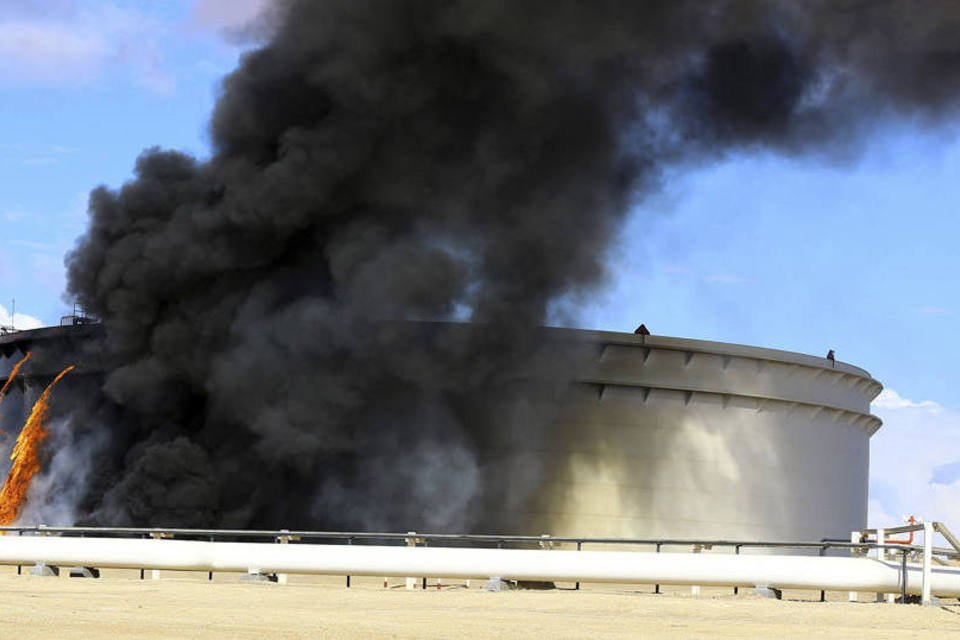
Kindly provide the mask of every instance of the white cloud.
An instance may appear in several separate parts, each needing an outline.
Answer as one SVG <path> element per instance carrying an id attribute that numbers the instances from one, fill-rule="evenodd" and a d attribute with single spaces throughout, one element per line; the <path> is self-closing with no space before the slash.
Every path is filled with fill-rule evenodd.
<path id="1" fill-rule="evenodd" d="M 49 24 L 19 20 L 0 22 L 0 56 L 9 62 L 3 65 L 0 78 L 6 81 L 26 80 L 59 82 L 68 81 L 73 82 L 88 78 L 94 69 L 109 56 L 109 47 L 101 34 L 79 32 L 65 24 Z"/>
<path id="2" fill-rule="evenodd" d="M 216 32 L 230 44 L 243 46 L 266 38 L 277 21 L 276 9 L 278 4 L 272 0 L 196 0 L 190 12 L 189 26 L 195 29 Z"/>
<path id="3" fill-rule="evenodd" d="M 196 25 L 208 28 L 234 30 L 241 29 L 260 16 L 270 4 L 270 0 L 197 0 L 191 11 L 191 18 Z"/>
<path id="4" fill-rule="evenodd" d="M 927 400 L 915 402 L 902 397 L 895 390 L 887 388 L 883 390 L 873 402 L 875 408 L 896 410 L 909 408 L 920 409 L 924 409 L 935 414 L 943 409 L 938 403 Z"/>
<path id="5" fill-rule="evenodd" d="M 89 3 L 62 1 L 58 10 L 9 11 L 0 6 L 0 57 L 5 61 L 0 67 L 0 85 L 17 86 L 81 86 L 96 82 L 110 66 L 127 69 L 129 79 L 135 84 L 156 91 L 170 91 L 173 83 L 162 68 L 159 42 L 163 37 L 163 26 L 148 15 L 111 2 Z"/>
<path id="6" fill-rule="evenodd" d="M 16 313 L 15 317 L 11 317 L 11 312 L 4 306 L 0 304 L 0 326 L 7 327 L 14 327 L 20 330 L 32 329 L 42 327 L 43 323 L 36 317 L 20 313 Z"/>
<path id="7" fill-rule="evenodd" d="M 916 401 L 905 398 L 892 389 L 887 389 L 874 401 L 873 409 L 885 424 L 871 439 L 871 456 L 869 522 L 873 526 L 898 524 L 902 516 L 910 514 L 932 520 L 941 520 L 960 529 L 960 413 L 929 400 Z"/>

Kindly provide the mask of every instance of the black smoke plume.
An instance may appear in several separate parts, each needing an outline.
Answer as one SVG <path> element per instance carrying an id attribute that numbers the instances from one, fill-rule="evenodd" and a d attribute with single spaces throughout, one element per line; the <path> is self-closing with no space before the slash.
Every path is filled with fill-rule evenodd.
<path id="1" fill-rule="evenodd" d="M 104 322 L 111 443 L 85 501 L 91 522 L 166 525 L 490 529 L 503 525 L 484 519 L 493 504 L 502 512 L 519 511 L 541 477 L 537 464 L 508 456 L 512 443 L 547 440 L 551 411 L 574 375 L 569 357 L 543 340 L 539 329 L 604 282 L 605 250 L 627 212 L 657 185 L 664 166 L 714 160 L 730 149 L 770 148 L 790 153 L 847 147 L 879 119 L 907 114 L 934 120 L 952 115 L 960 85 L 960 10 L 946 2 L 615 0 L 292 0 L 276 5 L 267 39 L 226 79 L 211 122 L 212 157 L 204 162 L 173 151 L 146 150 L 137 161 L 135 179 L 116 190 L 100 187 L 90 195 L 91 226 L 68 257 L 69 293 Z M 473 322 L 459 327 L 425 321 Z"/>

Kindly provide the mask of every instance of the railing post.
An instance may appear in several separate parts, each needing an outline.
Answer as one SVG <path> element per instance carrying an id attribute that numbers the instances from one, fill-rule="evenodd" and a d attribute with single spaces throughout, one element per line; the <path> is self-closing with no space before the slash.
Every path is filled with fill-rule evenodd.
<path id="1" fill-rule="evenodd" d="M 172 534 L 164 532 L 155 532 L 150 534 L 150 537 L 156 540 L 160 540 L 172 538 L 173 536 Z M 152 580 L 160 580 L 160 570 L 156 569 L 151 569 L 151 576 Z"/>
<path id="2" fill-rule="evenodd" d="M 419 540 L 417 539 L 415 531 L 407 531 L 408 537 L 405 538 L 406 545 L 411 548 L 415 548 Z M 405 588 L 408 590 L 414 590 L 416 586 L 416 577 L 406 577 L 405 582 Z"/>
<path id="3" fill-rule="evenodd" d="M 145 570 L 144 568 L 140 568 L 139 573 L 139 579 L 144 581 L 145 577 Z M 148 536 L 146 534 L 142 534 L 140 537 L 145 540 Z"/>
<path id="4" fill-rule="evenodd" d="M 901 550 L 901 583 L 900 587 L 901 593 L 901 604 L 907 604 L 907 585 L 908 575 L 907 562 L 909 551 L 909 549 L 905 548 Z"/>
<path id="5" fill-rule="evenodd" d="M 346 588 L 350 588 L 351 586 L 351 576 L 348 574 L 346 577 Z M 348 537 L 347 540 L 347 545 L 350 546 L 352 545 L 353 539 L 352 537 Z"/>
<path id="6" fill-rule="evenodd" d="M 933 525 L 933 522 L 924 521 L 923 526 L 924 537 L 923 546 L 922 577 L 922 590 L 921 601 L 922 605 L 927 605 L 932 604 L 932 586 L 931 582 L 932 572 Z"/>
<path id="7" fill-rule="evenodd" d="M 826 546 L 821 546 L 818 550 L 818 556 L 822 557 L 824 555 Z M 825 590 L 821 590 L 820 593 L 820 602 L 825 602 L 826 598 L 825 597 Z"/>
<path id="8" fill-rule="evenodd" d="M 882 562 L 885 558 L 885 551 L 884 547 L 885 543 L 885 529 L 881 528 L 878 528 L 876 533 L 877 539 L 877 546 L 875 549 L 875 556 L 877 560 Z M 880 603 L 886 601 L 886 594 L 877 591 L 876 596 L 876 602 Z"/>
<path id="9" fill-rule="evenodd" d="M 735 544 L 735 555 L 740 555 L 741 545 L 737 544 L 736 546 Z M 734 586 L 733 591 L 734 595 L 738 595 L 739 591 L 739 586 Z"/>
<path id="10" fill-rule="evenodd" d="M 209 571 L 208 574 L 208 581 L 212 581 L 213 579 L 213 571 Z M 209 542 L 214 542 L 214 536 L 213 535 L 209 536 Z"/>
<path id="11" fill-rule="evenodd" d="M 277 536 L 277 543 L 285 545 L 290 543 L 288 542 L 299 540 L 300 536 L 293 536 L 289 534 L 289 530 L 286 529 L 282 529 L 279 536 Z M 287 584 L 288 580 L 288 575 L 284 573 L 277 574 L 277 584 Z"/>
<path id="12" fill-rule="evenodd" d="M 582 541 L 577 541 L 577 551 L 581 551 L 582 547 Z M 580 590 L 580 581 L 575 582 L 575 590 Z"/>
<path id="13" fill-rule="evenodd" d="M 859 544 L 861 541 L 861 532 L 857 531 L 852 531 L 850 537 L 850 542 L 853 544 Z M 858 593 L 854 591 L 850 591 L 848 594 L 848 602 L 858 602 Z M 859 548 L 851 547 L 850 552 L 852 556 L 857 555 L 859 551 Z"/>
<path id="14" fill-rule="evenodd" d="M 427 589 L 427 579 L 426 577 L 422 577 L 422 590 L 426 591 Z M 429 544 L 429 539 L 425 538 L 421 540 L 423 547 L 427 547 Z"/>
<path id="15" fill-rule="evenodd" d="M 660 588 L 660 584 L 655 584 L 655 594 L 660 594 L 661 592 Z M 656 553 L 660 553 L 662 544 L 662 543 L 657 542 L 659 543 L 656 543 Z"/>
<path id="16" fill-rule="evenodd" d="M 691 596 L 699 596 L 701 592 L 701 588 L 700 585 L 691 585 L 690 590 Z M 700 544 L 694 544 L 692 550 L 693 554 L 699 554 L 704 550 L 704 545 Z"/>

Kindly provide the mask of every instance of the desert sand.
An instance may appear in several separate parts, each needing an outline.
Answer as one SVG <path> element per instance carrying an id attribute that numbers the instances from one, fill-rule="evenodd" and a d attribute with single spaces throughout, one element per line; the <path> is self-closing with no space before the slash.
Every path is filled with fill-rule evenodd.
<path id="1" fill-rule="evenodd" d="M 346 589 L 343 578 L 291 576 L 288 585 L 241 583 L 237 574 L 217 574 L 211 583 L 205 574 L 164 572 L 158 580 L 139 580 L 137 571 L 105 571 L 101 579 L 57 578 L 18 576 L 13 568 L 0 567 L 0 638 L 139 638 L 499 638 L 776 638 L 780 640 L 795 638 L 960 638 L 960 602 L 945 601 L 936 606 L 874 604 L 874 594 L 861 594 L 861 603 L 845 603 L 846 594 L 830 594 L 830 602 L 817 602 L 818 593 L 786 592 L 781 602 L 744 593 L 735 597 L 729 589 L 704 589 L 699 596 L 691 596 L 689 588 L 673 587 L 656 596 L 647 585 L 585 585 L 579 592 L 564 584 L 555 590 L 487 593 L 476 580 L 467 589 L 462 581 L 451 581 L 438 591 L 432 579 L 428 590 L 405 590 L 402 580 L 393 579 L 385 590 L 379 578 L 354 578 L 352 588 Z"/>

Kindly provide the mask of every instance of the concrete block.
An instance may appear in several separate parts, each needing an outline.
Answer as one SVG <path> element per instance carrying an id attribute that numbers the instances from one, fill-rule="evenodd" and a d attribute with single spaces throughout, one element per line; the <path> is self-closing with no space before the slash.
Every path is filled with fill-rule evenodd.
<path id="1" fill-rule="evenodd" d="M 246 583 L 277 583 L 277 578 L 276 574 L 265 574 L 255 571 L 251 571 L 241 576 L 240 581 Z"/>
<path id="2" fill-rule="evenodd" d="M 100 578 L 100 571 L 98 568 L 88 567 L 74 567 L 69 570 L 69 577 L 74 578 Z"/>
<path id="3" fill-rule="evenodd" d="M 779 600 L 782 599 L 782 591 L 779 589 L 771 587 L 767 585 L 756 585 L 754 588 L 752 593 L 757 596 Z"/>
<path id="4" fill-rule="evenodd" d="M 48 577 L 55 577 L 59 576 L 59 567 L 45 564 L 43 563 L 38 563 L 29 568 L 29 575 L 33 576 Z"/>
<path id="5" fill-rule="evenodd" d="M 485 590 L 491 592 L 498 592 L 516 590 L 517 588 L 517 582 L 513 581 L 505 580 L 499 577 L 491 577 L 485 582 L 484 587 Z"/>

